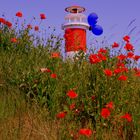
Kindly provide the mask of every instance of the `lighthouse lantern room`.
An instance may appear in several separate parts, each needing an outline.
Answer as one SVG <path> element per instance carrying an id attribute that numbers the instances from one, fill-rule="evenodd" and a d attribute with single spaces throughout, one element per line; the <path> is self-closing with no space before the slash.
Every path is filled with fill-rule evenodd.
<path id="1" fill-rule="evenodd" d="M 78 6 L 76 6 L 66 7 L 65 11 L 69 13 L 65 17 L 65 22 L 62 26 L 62 30 L 63 29 L 65 33 L 64 32 L 65 44 L 65 51 L 66 57 L 70 57 L 71 58 L 77 53 L 80 51 L 84 51 L 86 54 L 86 30 L 89 29 L 89 23 L 88 25 L 86 21 L 86 17 L 82 12 L 86 11 L 85 10 L 85 8 Z"/>

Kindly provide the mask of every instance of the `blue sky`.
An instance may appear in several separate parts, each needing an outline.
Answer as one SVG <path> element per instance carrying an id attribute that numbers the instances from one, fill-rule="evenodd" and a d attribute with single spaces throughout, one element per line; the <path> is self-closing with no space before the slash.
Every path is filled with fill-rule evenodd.
<path id="1" fill-rule="evenodd" d="M 136 48 L 137 53 L 139 53 L 140 51 L 140 18 L 139 11 L 140 0 L 0 0 L 0 17 L 3 13 L 11 22 L 13 17 L 15 18 L 15 13 L 18 11 L 22 11 L 26 20 L 27 24 L 31 20 L 33 16 L 37 17 L 36 22 L 32 23 L 36 25 L 39 23 L 39 14 L 42 13 L 46 14 L 47 18 L 42 24 L 43 28 L 43 29 L 49 27 L 47 26 L 55 27 L 58 34 L 61 33 L 63 36 L 63 32 L 61 29 L 61 25 L 64 21 L 64 17 L 67 13 L 63 10 L 68 6 L 77 5 L 82 6 L 86 8 L 86 13 L 85 11 L 86 16 L 93 12 L 98 13 L 96 14 L 100 17 L 99 18 L 98 24 L 102 26 L 104 30 L 104 33 L 100 36 L 98 37 L 92 34 L 91 32 L 87 31 L 88 41 L 90 43 L 90 39 L 94 38 L 100 41 L 104 39 L 104 38 L 110 43 L 114 42 L 115 41 L 120 42 L 122 37 L 122 36 L 127 34 L 134 28 L 136 29 L 130 34 L 132 42 Z M 133 20 L 135 21 L 128 27 L 128 24 Z"/>

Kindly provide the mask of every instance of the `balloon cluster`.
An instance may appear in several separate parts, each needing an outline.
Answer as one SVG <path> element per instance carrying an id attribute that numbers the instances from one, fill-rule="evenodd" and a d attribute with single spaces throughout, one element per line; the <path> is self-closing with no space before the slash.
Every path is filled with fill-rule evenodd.
<path id="1" fill-rule="evenodd" d="M 88 19 L 87 19 L 90 26 L 90 30 L 91 30 L 93 34 L 97 35 L 101 35 L 103 33 L 103 29 L 100 25 L 96 25 L 98 17 L 96 13 L 91 13 L 90 15 L 89 13 Z"/>

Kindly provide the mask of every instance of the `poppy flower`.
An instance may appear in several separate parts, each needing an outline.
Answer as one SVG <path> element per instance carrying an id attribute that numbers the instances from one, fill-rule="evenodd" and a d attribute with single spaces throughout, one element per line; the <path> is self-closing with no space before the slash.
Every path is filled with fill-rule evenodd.
<path id="1" fill-rule="evenodd" d="M 140 56 L 138 55 L 136 55 L 132 58 L 136 61 L 138 61 L 140 58 Z"/>
<path id="2" fill-rule="evenodd" d="M 6 21 L 5 24 L 6 25 L 10 28 L 12 27 L 12 23 L 8 21 Z"/>
<path id="3" fill-rule="evenodd" d="M 58 118 L 65 118 L 65 117 L 67 113 L 65 110 L 64 112 L 60 112 L 55 116 Z"/>
<path id="4" fill-rule="evenodd" d="M 73 110 L 75 107 L 75 103 L 72 103 L 69 108 L 71 109 L 69 110 Z"/>
<path id="5" fill-rule="evenodd" d="M 110 116 L 110 110 L 109 112 L 108 108 L 102 108 L 101 112 L 101 116 L 106 119 L 107 118 Z"/>
<path id="6" fill-rule="evenodd" d="M 113 109 L 114 106 L 112 101 L 106 104 L 106 108 L 111 109 Z"/>
<path id="7" fill-rule="evenodd" d="M 100 53 L 97 54 L 99 59 L 103 61 L 106 61 L 107 59 L 107 57 Z"/>
<path id="8" fill-rule="evenodd" d="M 135 48 L 131 45 L 133 44 L 127 43 L 126 44 L 124 47 L 127 51 L 133 51 L 134 49 Z"/>
<path id="9" fill-rule="evenodd" d="M 14 43 L 18 42 L 17 41 L 17 39 L 15 38 L 11 38 L 11 42 Z"/>
<path id="10" fill-rule="evenodd" d="M 67 93 L 67 96 L 69 96 L 69 98 L 73 99 L 78 97 L 78 95 L 75 91 L 71 90 L 70 89 Z"/>
<path id="11" fill-rule="evenodd" d="M 18 17 L 22 17 L 23 16 L 22 11 L 21 13 L 20 11 L 16 13 L 17 18 Z"/>
<path id="12" fill-rule="evenodd" d="M 5 24 L 6 20 L 4 18 L 0 18 L 0 23 L 1 23 Z"/>
<path id="13" fill-rule="evenodd" d="M 117 65 L 117 67 L 124 67 L 126 65 L 122 62 L 118 62 Z"/>
<path id="14" fill-rule="evenodd" d="M 98 58 L 97 54 L 90 54 L 89 59 L 91 64 L 95 64 L 100 62 L 102 61 Z"/>
<path id="15" fill-rule="evenodd" d="M 104 72 L 105 75 L 110 77 L 111 75 L 112 77 L 112 71 L 109 69 L 105 69 Z"/>
<path id="16" fill-rule="evenodd" d="M 119 44 L 115 42 L 112 44 L 112 48 L 116 48 L 119 47 Z"/>
<path id="17" fill-rule="evenodd" d="M 127 58 L 133 58 L 134 54 L 133 52 L 128 52 L 127 54 Z"/>
<path id="18" fill-rule="evenodd" d="M 56 79 L 57 78 L 57 74 L 53 73 L 50 75 L 51 78 Z"/>
<path id="19" fill-rule="evenodd" d="M 122 60 L 126 59 L 126 56 L 122 54 L 121 54 L 116 57 L 120 60 Z"/>
<path id="20" fill-rule="evenodd" d="M 100 48 L 98 51 L 98 53 L 107 53 L 107 50 L 103 48 Z"/>
<path id="21" fill-rule="evenodd" d="M 39 29 L 38 25 L 37 27 L 36 25 L 34 28 L 35 31 L 38 31 Z"/>
<path id="22" fill-rule="evenodd" d="M 120 75 L 122 76 L 119 76 L 118 80 L 122 81 L 126 81 L 128 77 L 124 75 Z"/>
<path id="23" fill-rule="evenodd" d="M 129 122 L 133 121 L 132 120 L 132 116 L 128 113 L 127 113 L 124 115 L 120 117 L 123 118 L 127 120 Z"/>
<path id="24" fill-rule="evenodd" d="M 40 19 L 43 19 L 41 20 L 46 19 L 46 15 L 44 14 L 40 14 Z"/>
<path id="25" fill-rule="evenodd" d="M 91 129 L 83 128 L 79 130 L 79 134 L 82 135 L 87 136 L 85 137 L 90 137 L 92 134 L 92 130 Z"/>
<path id="26" fill-rule="evenodd" d="M 130 37 L 127 35 L 123 37 L 123 40 L 127 42 L 127 44 L 130 40 Z"/>
<path id="27" fill-rule="evenodd" d="M 51 54 L 51 58 L 59 58 L 60 57 L 60 53 L 58 52 L 52 52 Z"/>
<path id="28" fill-rule="evenodd" d="M 47 72 L 47 73 L 51 72 L 51 70 L 47 68 L 41 68 L 40 71 L 43 72 Z"/>
<path id="29" fill-rule="evenodd" d="M 122 72 L 120 68 L 118 68 L 114 70 L 114 74 L 118 74 Z"/>

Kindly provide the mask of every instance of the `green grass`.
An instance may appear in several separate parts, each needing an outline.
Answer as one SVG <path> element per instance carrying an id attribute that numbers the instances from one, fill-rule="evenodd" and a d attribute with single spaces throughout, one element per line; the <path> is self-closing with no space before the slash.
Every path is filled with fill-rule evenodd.
<path id="1" fill-rule="evenodd" d="M 91 64 L 87 55 L 86 57 L 79 55 L 78 59 L 70 60 L 62 60 L 62 58 L 51 58 L 51 52 L 60 51 L 61 45 L 61 41 L 59 37 L 47 38 L 53 42 L 51 46 L 48 41 L 45 45 L 41 45 L 39 41 L 34 48 L 33 41 L 28 39 L 29 34 L 24 30 L 18 34 L 24 34 L 18 37 L 19 43 L 11 43 L 9 39 L 16 36 L 15 32 L 1 26 L 0 39 L 0 138 L 4 140 L 14 140 L 18 139 L 37 140 L 39 139 L 44 140 L 76 140 L 74 139 L 83 140 L 87 139 L 94 140 L 139 140 L 140 134 L 140 110 L 139 112 L 140 104 L 140 80 L 138 76 L 135 76 L 135 73 L 132 67 L 128 66 L 128 72 L 121 73 L 129 78 L 125 81 L 119 81 L 118 79 L 119 75 L 114 75 L 109 77 L 104 74 L 104 69 L 109 69 L 113 71 L 116 67 L 117 59 L 115 56 L 113 58 L 109 57 L 110 48 L 108 49 L 108 53 L 106 54 L 107 60 L 96 64 Z M 105 119 L 101 115 L 101 111 L 111 100 L 114 105 L 113 109 L 110 109 L 111 115 Z M 88 128 L 92 130 L 92 136 L 90 137 L 82 136 L 78 133 L 80 128 Z M 74 90 L 78 95 L 78 97 L 74 99 L 70 99 L 67 95 L 68 90 Z M 120 117 L 127 113 L 132 114 L 132 121 L 130 122 Z M 68 112 L 64 118 L 59 119 L 55 116 L 62 111 Z M 39 68 L 47 68 L 51 70 L 51 72 L 41 72 Z M 75 108 L 70 111 L 69 106 L 73 103 L 75 104 Z M 50 78 L 52 73 L 57 74 L 57 78 Z M 91 96 L 95 96 L 95 100 L 92 100 Z M 127 65 L 127 60 L 123 62 Z"/>

